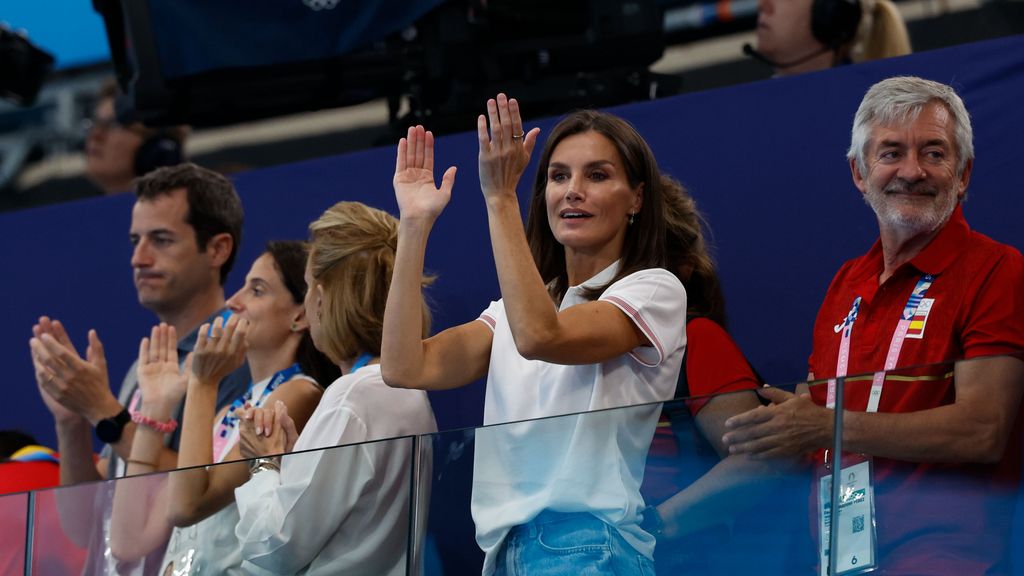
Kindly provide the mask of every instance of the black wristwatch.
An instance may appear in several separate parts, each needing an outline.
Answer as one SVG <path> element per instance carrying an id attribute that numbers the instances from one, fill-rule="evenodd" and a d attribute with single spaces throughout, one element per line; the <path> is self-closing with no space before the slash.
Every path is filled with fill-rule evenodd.
<path id="1" fill-rule="evenodd" d="M 660 537 L 663 533 L 664 525 L 660 514 L 655 506 L 646 506 L 641 512 L 642 518 L 640 524 L 641 528 L 656 538 Z"/>
<path id="2" fill-rule="evenodd" d="M 106 418 L 98 421 L 95 427 L 95 432 L 97 437 L 101 441 L 108 444 L 116 443 L 121 438 L 123 430 L 126 424 L 132 420 L 128 409 L 124 409 L 113 417 Z"/>

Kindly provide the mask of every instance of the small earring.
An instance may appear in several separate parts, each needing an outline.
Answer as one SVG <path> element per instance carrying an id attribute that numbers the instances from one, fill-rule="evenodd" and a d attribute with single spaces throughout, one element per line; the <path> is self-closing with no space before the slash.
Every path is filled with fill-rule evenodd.
<path id="1" fill-rule="evenodd" d="M 631 225 L 634 223 L 634 218 L 635 214 L 634 212 L 630 212 L 629 214 L 629 218 L 628 222 L 630 226 Z"/>
<path id="2" fill-rule="evenodd" d="M 291 325 L 290 329 L 292 332 L 296 332 L 298 328 L 298 326 L 297 322 L 292 322 Z"/>

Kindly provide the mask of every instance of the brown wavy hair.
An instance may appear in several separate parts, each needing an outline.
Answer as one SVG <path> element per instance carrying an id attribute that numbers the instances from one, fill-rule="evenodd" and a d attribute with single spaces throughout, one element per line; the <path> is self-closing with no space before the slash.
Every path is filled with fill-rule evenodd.
<path id="1" fill-rule="evenodd" d="M 707 224 L 685 187 L 675 179 L 659 171 L 653 152 L 644 139 L 630 123 L 609 113 L 591 110 L 573 112 L 557 124 L 546 142 L 541 155 L 529 205 L 526 232 L 533 258 L 553 298 L 560 301 L 568 287 L 564 250 L 554 237 L 547 221 L 546 193 L 548 164 L 555 147 L 568 136 L 594 131 L 606 137 L 616 148 L 624 166 L 629 185 L 634 188 L 643 184 L 643 203 L 626 233 L 618 274 L 607 284 L 585 292 L 584 296 L 591 300 L 597 299 L 609 284 L 637 271 L 652 268 L 665 268 L 677 276 L 687 290 L 688 315 L 706 317 L 725 327 L 726 319 L 724 296 L 706 237 Z"/>
<path id="2" fill-rule="evenodd" d="M 399 221 L 388 213 L 357 202 L 336 203 L 310 225 L 311 244 L 309 259 L 312 276 L 323 288 L 322 313 L 320 319 L 323 341 L 320 349 L 337 364 L 354 358 L 363 353 L 380 356 L 385 307 L 394 268 Z M 424 299 L 423 310 L 423 338 L 429 334 L 430 312 Z"/>
<path id="3" fill-rule="evenodd" d="M 695 201 L 682 184 L 669 176 L 662 174 L 662 186 L 667 236 L 667 247 L 669 268 L 682 281 L 687 293 L 687 316 L 707 317 L 725 328 L 726 324 L 725 299 L 705 235 L 707 221 L 699 211 Z"/>
<path id="4" fill-rule="evenodd" d="M 567 137 L 593 131 L 607 138 L 617 149 L 625 170 L 631 189 L 643 184 L 643 199 L 642 204 L 625 236 L 618 274 L 606 284 L 586 291 L 582 295 L 589 300 L 596 300 L 609 285 L 636 271 L 653 268 L 667 268 L 665 221 L 662 208 L 662 180 L 654 155 L 647 143 L 631 124 L 623 119 L 608 113 L 594 110 L 583 110 L 572 113 L 559 122 L 548 137 L 541 154 L 530 200 L 526 226 L 526 234 L 534 261 L 553 298 L 560 302 L 568 287 L 564 248 L 556 240 L 547 221 L 546 195 L 548 167 L 552 153 L 559 143 Z"/>

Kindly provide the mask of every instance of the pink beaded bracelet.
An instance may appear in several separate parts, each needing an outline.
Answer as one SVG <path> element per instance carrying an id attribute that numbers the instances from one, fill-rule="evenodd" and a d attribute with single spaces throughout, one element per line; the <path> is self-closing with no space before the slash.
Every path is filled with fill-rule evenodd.
<path id="1" fill-rule="evenodd" d="M 160 433 L 167 434 L 175 431 L 179 423 L 173 418 L 165 422 L 160 422 L 145 416 L 141 412 L 133 411 L 131 413 L 132 421 L 137 424 L 146 426 Z"/>

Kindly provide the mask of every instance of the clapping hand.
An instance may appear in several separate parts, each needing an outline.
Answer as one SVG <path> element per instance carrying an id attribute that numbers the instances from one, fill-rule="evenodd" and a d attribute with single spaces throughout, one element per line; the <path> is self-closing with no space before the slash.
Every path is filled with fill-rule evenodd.
<path id="1" fill-rule="evenodd" d="M 52 390 L 56 375 L 47 365 L 41 338 L 44 333 L 48 333 L 54 336 L 63 346 L 67 340 L 67 336 L 59 322 L 53 321 L 44 316 L 32 327 L 33 337 L 30 341 L 30 350 L 38 389 L 45 404 L 58 422 L 72 422 L 84 420 L 82 416 L 66 407 L 53 396 L 48 390 Z"/>
<path id="2" fill-rule="evenodd" d="M 451 166 L 445 171 L 439 188 L 435 186 L 433 166 L 434 158 L 434 137 L 432 133 L 424 130 L 423 126 L 409 127 L 407 136 L 399 141 L 393 184 L 400 210 L 402 220 L 423 218 L 432 223 L 441 213 L 450 199 L 456 173 L 456 166 Z"/>
<path id="3" fill-rule="evenodd" d="M 243 458 L 250 459 L 268 455 L 277 455 L 291 452 L 298 438 L 298 433 L 294 422 L 287 412 L 287 408 L 283 402 L 277 401 L 273 407 L 263 408 L 257 408 L 247 407 L 243 412 L 240 419 L 240 451 Z"/>
<path id="4" fill-rule="evenodd" d="M 192 356 L 187 357 L 184 370 L 179 367 L 176 329 L 172 326 L 162 323 L 152 328 L 150 337 L 141 339 L 137 369 L 138 384 L 142 395 L 141 411 L 145 416 L 161 421 L 169 419 L 184 396 L 187 388 L 189 364 Z"/>
<path id="5" fill-rule="evenodd" d="M 102 344 L 95 330 L 90 330 L 88 334 L 89 343 L 84 360 L 77 352 L 61 323 L 43 316 L 34 327 L 30 345 L 38 385 L 45 402 L 58 421 L 71 421 L 78 415 L 94 422 L 117 413 L 121 408 L 109 387 L 107 366 Z"/>

